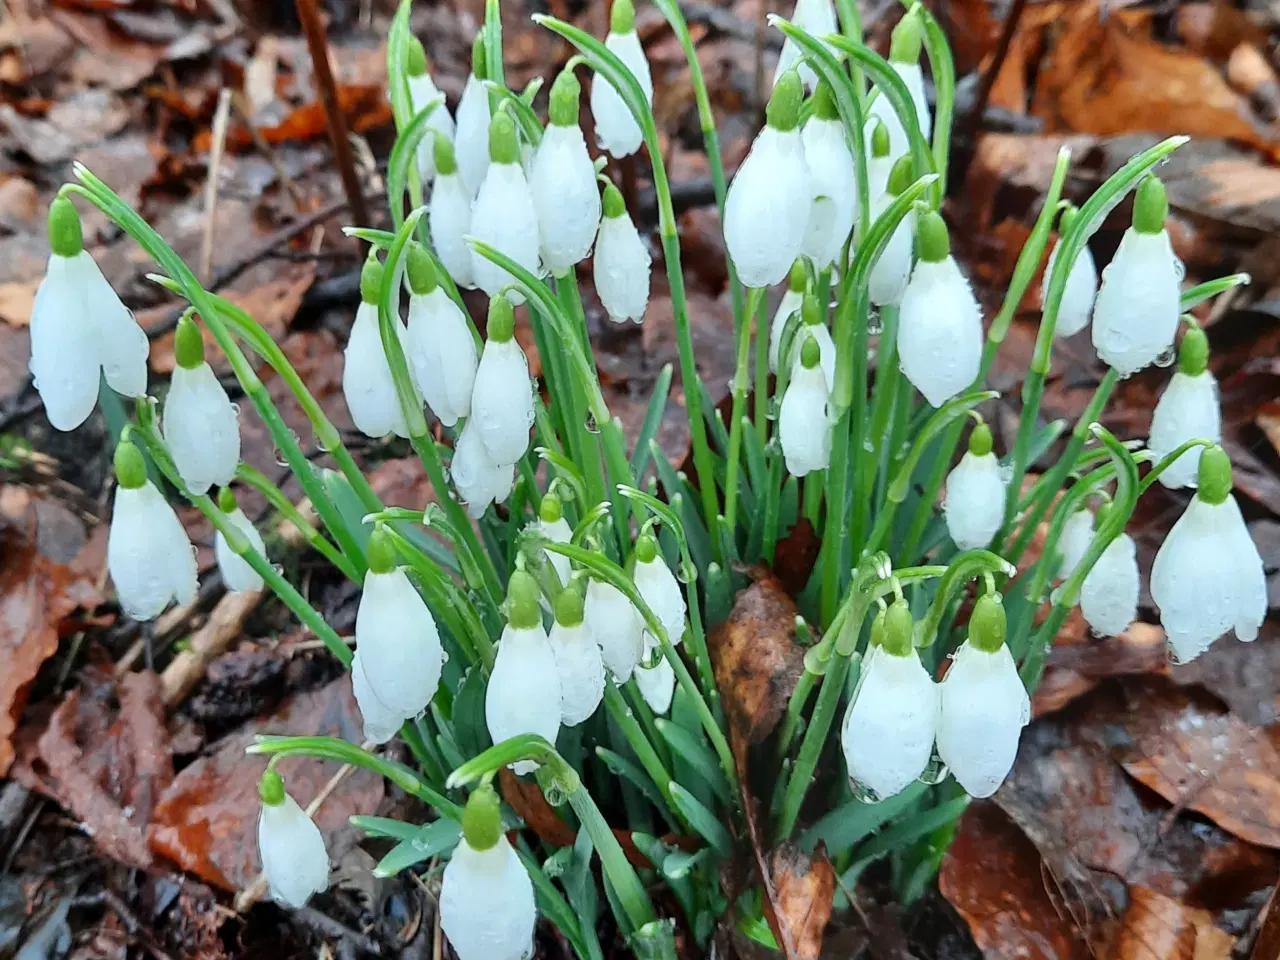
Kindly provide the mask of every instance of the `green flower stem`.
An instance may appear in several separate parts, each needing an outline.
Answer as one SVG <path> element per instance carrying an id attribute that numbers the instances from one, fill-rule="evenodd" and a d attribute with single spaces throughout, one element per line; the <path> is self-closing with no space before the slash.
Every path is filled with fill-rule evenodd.
<path id="1" fill-rule="evenodd" d="M 1138 495 L 1145 493 L 1157 480 L 1162 473 L 1170 467 L 1185 453 L 1197 447 L 1207 448 L 1217 445 L 1212 441 L 1205 439 L 1192 439 L 1181 444 L 1158 462 L 1152 468 L 1139 484 Z M 1135 454 L 1135 460 L 1140 459 Z"/>
<path id="2" fill-rule="evenodd" d="M 779 503 L 782 483 L 783 457 L 780 452 L 772 452 L 769 456 L 768 473 L 765 490 L 764 529 L 761 554 L 764 562 L 771 568 L 774 562 L 776 550 Z M 822 485 L 815 483 L 812 487 L 820 493 Z"/>
<path id="3" fill-rule="evenodd" d="M 855 551 L 862 551 L 868 515 L 873 500 L 875 472 L 889 441 L 888 425 L 897 380 L 902 377 L 898 362 L 896 343 L 899 311 L 897 306 L 883 306 L 880 311 L 882 326 L 877 348 L 876 373 L 872 396 L 869 430 L 859 429 L 852 447 L 854 470 L 851 540 Z M 854 424 L 864 424 L 868 422 L 864 389 L 860 397 L 855 392 Z M 855 343 L 856 359 L 867 356 L 869 334 L 864 325 Z M 861 376 L 865 384 L 866 375 L 864 360 Z"/>
<path id="4" fill-rule="evenodd" d="M 924 46 L 930 62 L 931 74 L 936 92 L 936 113 L 934 118 L 932 151 L 934 168 L 940 177 L 934 186 L 932 207 L 939 210 L 946 189 L 956 87 L 955 69 L 950 47 L 940 26 L 931 11 L 922 3 L 912 3 L 922 18 L 924 29 Z"/>
<path id="5" fill-rule="evenodd" d="M 88 199 L 131 237 L 173 280 L 204 320 L 226 356 L 238 381 L 256 409 L 320 517 L 356 571 L 362 576 L 365 568 L 364 554 L 288 427 L 284 422 L 265 387 L 225 323 L 212 295 L 205 291 L 188 266 L 146 221 L 106 185 L 78 162 L 73 168 L 81 184 L 65 185 L 58 194 L 76 193 Z M 322 445 L 327 437 L 317 436 Z"/>
<path id="6" fill-rule="evenodd" d="M 768 439 L 768 416 L 769 402 L 768 379 L 769 375 L 768 360 L 768 346 L 770 339 L 770 320 L 762 296 L 754 311 L 755 329 L 754 414 L 754 427 L 758 446 L 763 449 Z M 748 323 L 753 319 L 748 316 Z"/>
<path id="7" fill-rule="evenodd" d="M 688 827 L 671 796 L 670 789 L 671 777 L 651 741 L 645 733 L 616 684 L 611 679 L 606 682 L 604 700 L 607 709 L 637 757 L 641 765 L 656 787 L 666 806 L 668 815 L 683 826 Z"/>
<path id="8" fill-rule="evenodd" d="M 399 142 L 413 122 L 414 118 L 411 95 L 408 88 L 407 50 L 410 34 L 411 0 L 401 0 L 389 30 L 387 44 L 387 64 L 389 95 Z M 396 184 L 388 176 L 388 200 L 393 224 L 397 231 L 402 224 L 404 215 L 402 205 L 406 187 L 409 194 L 411 208 L 415 209 L 423 205 L 423 189 L 416 162 L 407 164 L 405 179 Z M 389 164 L 389 171 L 394 170 L 394 164 Z M 416 149 L 410 155 L 416 157 Z"/>
<path id="9" fill-rule="evenodd" d="M 504 62 L 503 57 L 501 12 L 499 0 L 485 0 L 484 37 L 486 77 L 482 78 L 492 81 L 500 86 L 505 86 Z"/>
<path id="10" fill-rule="evenodd" d="M 916 647 L 930 647 L 936 639 L 945 610 L 959 590 L 966 588 L 971 581 L 985 574 L 1001 573 L 1010 577 L 1014 571 L 1001 557 L 986 549 L 974 549 L 959 554 L 951 560 L 946 572 L 942 577 L 927 614 L 919 623 L 916 633 Z"/>
<path id="11" fill-rule="evenodd" d="M 904 458 L 909 447 L 908 442 L 909 428 L 915 408 L 915 388 L 905 376 L 898 376 L 893 403 L 892 423 L 889 439 L 880 459 L 878 480 L 876 490 L 875 503 L 883 501 L 897 464 Z"/>
<path id="12" fill-rule="evenodd" d="M 1239 273 L 1203 283 L 1191 288 L 1182 293 L 1180 303 L 1180 309 L 1185 312 L 1228 290 L 1241 285 L 1247 285 L 1252 281 L 1249 273 Z"/>
<path id="13" fill-rule="evenodd" d="M 742 450 L 742 434 L 747 392 L 750 381 L 750 374 L 748 369 L 752 319 L 760 314 L 765 288 L 753 288 L 748 292 L 747 311 L 736 332 L 736 363 L 732 393 L 732 407 L 729 444 L 726 461 L 725 504 L 725 518 L 730 530 L 736 534 L 736 524 L 738 500 L 738 480 Z M 767 364 L 767 340 L 762 343 L 758 340 L 757 356 L 764 355 Z"/>
<path id="14" fill-rule="evenodd" d="M 704 517 L 709 527 L 720 513 L 702 406 L 702 387 L 695 360 L 680 255 L 679 240 L 670 189 L 653 115 L 642 90 L 632 74 L 601 42 L 583 31 L 553 17 L 535 13 L 534 21 L 565 38 L 581 52 L 586 63 L 615 87 L 640 126 L 651 159 L 653 184 L 658 203 L 659 226 L 669 286 L 695 465 L 699 476 Z M 616 476 L 625 475 L 611 468 Z"/>
<path id="15" fill-rule="evenodd" d="M 573 409 L 570 379 L 564 369 L 564 356 L 553 348 L 546 320 L 540 311 L 530 309 L 528 313 L 537 350 L 543 366 L 543 379 L 547 387 L 548 403 L 546 410 L 550 427 L 550 435 L 557 438 L 563 436 L 570 460 L 578 460 L 579 454 L 576 448 L 578 434 L 572 429 Z"/>
<path id="16" fill-rule="evenodd" d="M 362 580 L 355 568 L 340 551 L 329 542 L 298 510 L 285 494 L 262 473 L 244 462 L 237 467 L 236 476 L 238 480 L 261 493 L 275 510 L 301 533 L 308 545 L 324 556 L 347 577 L 358 584 Z"/>
<path id="17" fill-rule="evenodd" d="M 413 210 L 422 205 L 421 197 L 422 188 L 417 176 L 417 158 L 419 145 L 425 137 L 432 134 L 433 129 L 430 125 L 431 115 L 444 104 L 444 96 L 440 95 L 420 110 L 404 128 L 398 128 L 397 137 L 388 161 L 387 192 L 390 213 L 393 226 L 398 230 L 404 220 L 404 198 L 407 191 L 410 195 Z"/>
<path id="18" fill-rule="evenodd" d="M 342 763 L 370 770 L 395 784 L 407 793 L 421 800 L 446 817 L 461 822 L 463 808 L 435 789 L 424 778 L 408 766 L 371 753 L 354 744 L 336 738 L 320 736 L 258 736 L 255 742 L 246 748 L 246 753 L 273 757 L 308 756 Z"/>
<path id="19" fill-rule="evenodd" d="M 584 471 L 588 502 L 597 504 L 610 494 L 601 460 L 600 430 L 606 425 L 596 421 L 596 432 L 587 430 L 588 411 L 585 393 L 579 386 L 577 379 L 566 375 L 564 379 L 572 393 L 572 415 L 566 426 L 566 439 L 573 448 L 576 439 L 577 462 Z M 578 337 L 578 343 L 588 358 L 593 360 L 575 271 L 571 270 L 556 278 L 556 289 L 562 307 Z M 615 513 L 620 525 L 618 532 L 621 545 L 626 543 L 625 525 L 627 518 L 625 507 Z M 629 473 L 617 482 L 631 478 Z"/>

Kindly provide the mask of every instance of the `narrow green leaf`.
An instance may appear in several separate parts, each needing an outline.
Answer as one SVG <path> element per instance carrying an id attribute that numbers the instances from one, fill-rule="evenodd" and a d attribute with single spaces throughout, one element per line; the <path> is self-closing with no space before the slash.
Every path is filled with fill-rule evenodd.
<path id="1" fill-rule="evenodd" d="M 732 838 L 715 814 L 702 805 L 690 792 L 673 780 L 670 785 L 670 792 L 673 800 L 680 812 L 694 829 L 707 841 L 720 857 L 726 859 L 732 856 L 733 849 Z"/>

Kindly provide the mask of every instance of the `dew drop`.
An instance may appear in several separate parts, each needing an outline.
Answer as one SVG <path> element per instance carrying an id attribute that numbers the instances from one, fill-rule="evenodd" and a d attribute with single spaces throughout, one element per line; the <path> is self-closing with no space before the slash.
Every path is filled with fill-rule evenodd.
<path id="1" fill-rule="evenodd" d="M 1169 345 L 1157 355 L 1154 362 L 1156 366 L 1163 368 L 1168 368 L 1173 364 L 1176 358 L 1176 350 L 1173 345 Z"/>
<path id="2" fill-rule="evenodd" d="M 567 800 L 568 795 L 556 780 L 552 779 L 543 789 L 544 795 L 547 801 L 551 806 L 556 807 L 562 806 Z"/>
<path id="3" fill-rule="evenodd" d="M 863 441 L 862 447 L 865 452 L 870 453 L 875 453 L 875 445 L 869 438 Z"/>
<path id="4" fill-rule="evenodd" d="M 930 785 L 938 784 L 944 780 L 948 774 L 949 770 L 946 764 L 942 759 L 935 748 L 928 762 L 918 778 L 923 783 Z"/>
<path id="5" fill-rule="evenodd" d="M 278 466 L 285 467 L 289 466 L 288 462 L 280 448 L 276 447 L 273 450 L 273 457 L 275 462 Z"/>
<path id="6" fill-rule="evenodd" d="M 867 333 L 871 336 L 878 336 L 882 334 L 884 329 L 883 321 L 878 311 L 873 311 L 868 315 L 867 326 Z"/>
<path id="7" fill-rule="evenodd" d="M 881 802 L 882 798 L 874 789 L 851 777 L 848 782 L 850 790 L 855 800 L 867 804 L 876 804 Z"/>
<path id="8" fill-rule="evenodd" d="M 1011 482 L 1013 475 L 1013 468 L 1011 464 L 1005 464 L 998 467 L 998 475 L 1001 483 L 1007 486 Z"/>
<path id="9" fill-rule="evenodd" d="M 1051 604 L 1056 606 L 1060 601 L 1063 593 L 1064 585 L 1059 585 L 1050 592 L 1049 601 Z"/>
<path id="10" fill-rule="evenodd" d="M 781 404 L 781 398 L 776 394 L 770 397 L 767 404 L 766 415 L 768 420 L 777 420 L 780 414 Z"/>
<path id="11" fill-rule="evenodd" d="M 585 420 L 584 427 L 590 434 L 600 434 L 600 429 L 594 414 L 588 411 Z"/>

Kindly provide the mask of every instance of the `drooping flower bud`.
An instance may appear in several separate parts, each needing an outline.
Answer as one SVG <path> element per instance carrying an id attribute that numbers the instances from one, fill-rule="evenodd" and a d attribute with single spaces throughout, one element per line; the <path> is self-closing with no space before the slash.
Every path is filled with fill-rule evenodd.
<path id="1" fill-rule="evenodd" d="M 438 284 L 435 267 L 425 249 L 413 241 L 408 250 L 406 272 L 411 290 L 405 343 L 406 354 L 420 390 L 431 409 L 445 426 L 453 426 L 458 419 L 469 416 L 478 361 L 478 351 L 466 318 L 457 305 Z"/>
<path id="2" fill-rule="evenodd" d="M 1174 342 L 1179 320 L 1181 267 L 1175 256 L 1165 227 L 1168 205 L 1165 189 L 1158 178 L 1148 176 L 1138 189 L 1134 209 L 1133 226 L 1125 232 L 1114 258 L 1102 272 L 1102 281 L 1093 312 L 1093 343 L 1101 359 L 1123 376 L 1127 376 L 1155 362 Z"/>
<path id="3" fill-rule="evenodd" d="M 579 83 L 571 70 L 563 70 L 552 86 L 550 120 L 535 154 L 529 179 L 538 222 L 542 261 L 554 276 L 561 276 L 589 254 L 601 215 L 601 204 L 594 167 L 578 122 Z"/>
<path id="4" fill-rule="evenodd" d="M 262 590 L 265 584 L 260 574 L 241 556 L 232 550 L 225 537 L 220 530 L 215 533 L 215 553 L 219 571 L 229 592 L 252 592 Z M 253 550 L 261 556 L 266 557 L 265 543 L 261 535 L 237 504 L 232 488 L 224 486 L 220 492 L 218 499 L 219 508 L 228 522 L 244 536 Z"/>
<path id="5" fill-rule="evenodd" d="M 777 374 L 779 367 L 779 354 L 785 328 L 790 317 L 801 310 L 807 278 L 803 261 L 798 259 L 793 263 L 788 280 L 788 285 L 773 315 L 770 326 L 769 353 L 768 359 L 770 372 Z"/>
<path id="6" fill-rule="evenodd" d="M 596 139 L 600 148 L 619 159 L 637 152 L 643 141 L 641 129 L 620 95 L 606 78 L 598 75 L 592 81 L 590 100 L 591 112 L 595 122 Z M 633 75 L 651 106 L 653 101 L 653 84 L 650 68 L 635 28 L 633 0 L 614 0 L 611 11 L 611 25 L 604 44 Z"/>
<path id="7" fill-rule="evenodd" d="M 554 543 L 566 544 L 570 542 L 573 531 L 564 517 L 561 501 L 555 494 L 549 493 L 542 498 L 539 508 L 539 518 L 537 522 L 540 533 L 550 541 Z M 569 558 L 547 550 L 547 557 L 563 586 L 568 586 L 571 571 L 571 563 Z"/>
<path id="8" fill-rule="evenodd" d="M 367 703 L 357 686 L 356 692 L 363 714 L 367 707 L 377 722 L 365 725 L 365 737 L 376 743 L 386 742 L 387 714 L 398 716 L 392 732 L 405 721 L 420 715 L 429 705 L 439 685 L 444 656 L 435 620 L 403 570 L 397 566 L 396 551 L 386 531 L 375 527 L 368 546 L 369 565 L 357 611 L 355 630 L 357 653 L 368 693 L 377 703 Z"/>
<path id="9" fill-rule="evenodd" d="M 1100 636 L 1116 636 L 1123 632 L 1136 619 L 1140 585 L 1135 542 L 1123 532 L 1109 543 L 1084 580 L 1080 595 L 1081 612 L 1091 629 Z M 1105 516 L 1109 506 L 1099 513 L 1099 525 Z"/>
<path id="10" fill-rule="evenodd" d="M 924 88 L 923 76 L 919 61 L 923 35 L 923 25 L 919 13 L 913 10 L 905 14 L 894 29 L 891 40 L 890 64 L 905 84 L 911 97 L 918 125 L 925 140 L 930 140 L 932 127 L 931 114 Z M 910 151 L 910 142 L 903 120 L 883 93 L 872 102 L 869 111 L 870 116 L 883 121 L 889 131 L 890 155 L 896 159 Z"/>
<path id="11" fill-rule="evenodd" d="M 931 759 L 938 716 L 938 687 L 922 664 L 913 643 L 913 621 L 906 601 L 898 600 L 889 608 L 884 620 L 881 643 L 872 647 L 866 658 L 857 691 L 846 712 L 841 733 L 841 743 L 850 777 L 882 799 L 896 795 L 921 775 Z"/>
<path id="12" fill-rule="evenodd" d="M 51 204 L 49 214 L 50 255 L 46 273 L 34 297 L 30 322 L 30 370 L 50 423 L 58 430 L 71 431 L 84 422 L 96 405 L 101 374 L 114 391 L 129 398 L 146 395 L 149 346 L 147 337 L 82 245 L 81 221 L 70 199 L 59 196 Z"/>
<path id="13" fill-rule="evenodd" d="M 1153 415 L 1148 447 L 1157 461 L 1162 460 L 1186 441 L 1197 439 L 1219 442 L 1222 437 L 1222 425 L 1217 382 L 1208 368 L 1208 341 L 1204 331 L 1197 326 L 1190 326 L 1180 344 L 1178 368 L 1158 401 Z M 1203 447 L 1196 447 L 1184 453 L 1159 476 L 1160 482 L 1170 489 L 1195 485 Z"/>
<path id="14" fill-rule="evenodd" d="M 830 34 L 839 32 L 835 10 L 831 0 L 797 0 L 791 22 L 819 40 Z M 800 49 L 790 37 L 785 37 L 772 82 L 777 85 L 787 70 L 796 66 L 805 89 L 811 92 L 816 88 L 819 79 L 810 66 L 802 60 Z M 829 44 L 825 44 L 834 55 L 835 51 Z"/>
<path id="15" fill-rule="evenodd" d="M 579 587 L 571 586 L 562 591 L 555 604 L 555 620 L 549 638 L 559 671 L 561 722 L 564 726 L 576 726 L 594 714 L 604 695 L 605 669 L 601 651 L 584 620 L 584 600 Z"/>
<path id="16" fill-rule="evenodd" d="M 514 464 L 499 464 L 490 456 L 481 438 L 481 432 L 474 418 L 468 420 L 456 442 L 450 469 L 450 474 L 459 496 L 466 505 L 468 514 L 474 519 L 482 517 L 490 503 L 504 501 L 510 494 L 514 484 Z"/>
<path id="17" fill-rule="evenodd" d="M 633 579 L 641 596 L 661 624 L 672 646 L 678 645 L 683 637 L 686 609 L 685 601 L 678 582 L 659 554 L 656 541 L 651 534 L 646 533 L 636 540 Z M 649 668 L 639 665 L 634 675 L 641 693 L 655 713 L 664 714 L 669 710 L 675 683 L 674 670 L 664 656 L 659 656 L 656 665 Z M 644 633 L 643 659 L 649 659 L 660 649 L 659 639 L 646 629 Z"/>
<path id="18" fill-rule="evenodd" d="M 811 181 L 798 124 L 803 87 L 798 74 L 788 72 L 775 85 L 767 111 L 768 123 L 757 136 L 746 159 L 739 168 L 729 188 L 725 208 L 724 237 L 740 280 L 748 287 L 765 287 L 782 281 L 802 251 L 812 200 Z"/>
<path id="19" fill-rule="evenodd" d="M 344 354 L 343 389 L 347 405 L 357 429 L 371 438 L 381 438 L 393 433 L 400 437 L 408 437 L 408 430 L 380 335 L 378 298 L 384 267 L 371 255 L 364 265 L 361 281 L 361 303 L 357 310 Z M 397 317 L 394 322 L 403 346 L 406 331 L 403 322 Z"/>
<path id="20" fill-rule="evenodd" d="M 888 127 L 878 118 L 870 119 L 865 127 L 868 153 L 868 173 L 869 195 L 873 203 L 886 192 L 890 175 L 896 160 L 890 156 L 890 139 Z"/>
<path id="21" fill-rule="evenodd" d="M 1002 523 L 1005 507 L 1007 484 L 994 453 L 990 428 L 983 422 L 975 427 L 970 436 L 968 451 L 947 477 L 944 510 L 948 531 L 955 544 L 962 550 L 988 547 Z"/>
<path id="22" fill-rule="evenodd" d="M 487 76 L 485 63 L 484 32 L 479 31 L 473 41 L 472 56 L 472 70 L 465 83 L 456 115 L 457 122 L 454 141 L 458 168 L 471 198 L 475 198 L 485 179 L 490 160 L 489 152 L 490 108 L 488 91 L 482 81 Z"/>
<path id="23" fill-rule="evenodd" d="M 471 219 L 472 195 L 461 178 L 453 147 L 445 138 L 435 138 L 434 157 L 437 174 L 428 209 L 430 233 L 432 244 L 443 266 L 458 287 L 475 288 L 470 246 L 463 239 L 471 233 Z"/>
<path id="24" fill-rule="evenodd" d="M 1015 758 L 1022 729 L 1030 720 L 1030 702 L 1010 651 L 1005 644 L 1006 618 L 1000 599 L 987 594 L 978 599 L 970 620 L 968 640 L 961 644 L 941 685 L 937 742 L 938 753 L 962 787 L 974 798 L 990 797 L 1006 778 Z"/>
<path id="25" fill-rule="evenodd" d="M 1060 305 L 1054 333 L 1056 338 L 1065 338 L 1080 332 L 1088 323 L 1098 289 L 1098 274 L 1092 254 L 1086 244 L 1069 271 Z M 1061 245 L 1061 238 L 1055 244 L 1048 260 L 1042 281 L 1041 294 L 1042 304 L 1047 302 L 1050 283 Z M 1069 205 L 1063 213 L 1059 229 L 1060 237 L 1066 234 L 1078 214 L 1078 209 Z"/>
<path id="26" fill-rule="evenodd" d="M 627 682 L 641 659 L 645 632 L 643 619 L 636 608 L 622 592 L 607 582 L 592 579 L 587 586 L 585 605 L 585 619 L 595 641 L 600 647 L 603 661 L 620 685 Z"/>
<path id="27" fill-rule="evenodd" d="M 472 209 L 471 231 L 475 238 L 489 244 L 535 275 L 538 273 L 540 236 L 534 200 L 522 166 L 514 120 L 505 112 L 498 112 L 490 123 L 490 163 Z M 513 280 L 509 272 L 472 250 L 472 270 L 476 284 L 494 299 Z M 523 294 L 511 288 L 505 295 L 516 305 L 524 302 Z"/>
<path id="28" fill-rule="evenodd" d="M 538 587 L 532 575 L 517 570 L 510 578 L 507 603 L 508 623 L 502 634 L 486 693 L 486 721 L 494 744 L 521 734 L 538 734 L 554 745 L 559 730 L 561 713 L 559 673 L 555 656 L 541 621 Z M 538 765 L 535 761 L 521 760 L 510 765 L 515 774 L 531 773 Z"/>
<path id="29" fill-rule="evenodd" d="M 1055 580 L 1065 580 L 1071 576 L 1091 544 L 1094 534 L 1094 516 L 1088 508 L 1077 509 L 1067 520 L 1058 543 L 1058 550 L 1063 554 Z"/>
<path id="30" fill-rule="evenodd" d="M 258 784 L 262 804 L 258 825 L 258 849 L 271 897 L 282 904 L 296 909 L 302 907 L 313 894 L 320 893 L 328 888 L 329 860 L 323 837 L 314 822 L 286 791 L 280 774 L 273 769 L 267 769 Z"/>
<path id="31" fill-rule="evenodd" d="M 981 310 L 968 283 L 951 255 L 946 227 L 938 213 L 930 212 L 919 217 L 916 248 L 919 258 L 902 298 L 897 341 L 901 367 L 906 376 L 932 406 L 939 407 L 971 386 L 978 376 L 983 346 L 983 335 Z"/>
<path id="32" fill-rule="evenodd" d="M 515 464 L 528 449 L 530 427 L 534 419 L 533 397 L 527 359 L 520 345 L 514 338 L 514 318 L 511 304 L 499 296 L 491 301 L 487 330 L 488 336 L 476 373 L 472 401 L 472 419 L 489 456 L 495 464 Z"/>
<path id="33" fill-rule="evenodd" d="M 443 873 L 440 895 L 440 925 L 459 960 L 522 960 L 531 955 L 537 915 L 532 881 L 502 830 L 500 805 L 492 787 L 486 784 L 474 790 L 464 811 L 462 835 Z"/>
<path id="34" fill-rule="evenodd" d="M 829 392 L 835 388 L 836 346 L 824 321 L 821 308 L 815 295 L 806 295 L 802 302 L 802 324 L 797 332 L 791 351 L 793 372 L 802 365 L 802 353 L 806 342 L 811 339 L 815 341 L 820 349 L 819 365 L 822 370 Z"/>
<path id="35" fill-rule="evenodd" d="M 126 615 L 135 620 L 150 620 L 159 615 L 172 600 L 183 605 L 193 602 L 197 591 L 197 568 L 193 548 L 176 513 L 147 477 L 145 464 L 139 449 L 127 440 L 121 440 L 115 451 L 116 488 L 108 546 L 108 569 L 115 586 L 120 604 Z"/>
<path id="36" fill-rule="evenodd" d="M 1203 451 L 1199 466 L 1198 489 L 1182 517 L 1175 524 L 1157 553 L 1151 575 L 1151 592 L 1175 657 L 1185 663 L 1202 654 L 1216 639 L 1233 628 L 1238 639 L 1248 642 L 1256 638 L 1268 606 L 1266 578 L 1262 562 L 1232 493 L 1231 462 L 1219 445 Z"/>
<path id="37" fill-rule="evenodd" d="M 869 298 L 876 306 L 897 305 L 902 299 L 910 277 L 913 259 L 913 238 L 916 228 L 916 214 L 913 209 L 901 219 L 871 271 L 868 283 Z M 871 212 L 873 221 L 880 218 L 889 206 L 912 182 L 912 164 L 910 156 L 903 156 L 892 167 L 885 192 L 872 199 Z"/>
<path id="38" fill-rule="evenodd" d="M 826 468 L 830 457 L 832 426 L 828 405 L 830 394 L 829 384 L 821 366 L 821 349 L 817 339 L 810 337 L 804 342 L 799 354 L 799 362 L 794 368 L 779 411 L 778 431 L 788 473 L 798 477 Z"/>
<path id="39" fill-rule="evenodd" d="M 165 398 L 161 421 L 162 433 L 172 455 L 176 468 L 190 492 L 199 496 L 215 485 L 224 486 L 234 478 L 240 457 L 241 441 L 237 411 L 205 358 L 201 333 L 191 315 L 184 315 L 179 321 L 175 336 L 175 365 L 169 391 Z"/>
<path id="40" fill-rule="evenodd" d="M 621 193 L 612 183 L 604 190 L 603 209 L 593 261 L 593 276 L 597 292 L 611 320 L 620 324 L 630 318 L 637 323 L 642 322 L 649 298 L 651 257 L 626 209 Z"/>
<path id="41" fill-rule="evenodd" d="M 820 270 L 836 262 L 852 229 L 858 207 L 852 154 L 847 144 L 844 128 L 829 87 L 824 83 L 819 83 L 815 96 L 815 112 L 805 124 L 801 134 L 805 158 L 810 174 L 812 200 L 802 250 Z"/>
<path id="42" fill-rule="evenodd" d="M 420 41 L 415 37 L 410 36 L 407 47 L 407 83 L 412 109 L 416 114 L 441 95 L 430 74 L 430 65 Z M 427 123 L 429 131 L 418 144 L 417 154 L 420 176 L 424 185 L 430 184 L 436 173 L 434 142 L 437 138 L 452 142 L 455 135 L 455 124 L 446 103 L 442 102 L 432 110 Z"/>

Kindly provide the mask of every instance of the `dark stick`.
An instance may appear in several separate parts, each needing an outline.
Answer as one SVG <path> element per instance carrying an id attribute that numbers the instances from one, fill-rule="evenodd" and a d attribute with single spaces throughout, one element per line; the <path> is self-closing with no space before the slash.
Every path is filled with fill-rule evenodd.
<path id="1" fill-rule="evenodd" d="M 1026 5 L 1026 0 L 1014 0 L 1004 24 L 991 64 L 982 77 L 976 98 L 969 114 L 967 126 L 971 135 L 976 135 L 979 130 L 992 88 L 1002 66 L 1007 57 L 1011 43 Z"/>
<path id="2" fill-rule="evenodd" d="M 327 42 L 316 0 L 294 0 L 305 35 L 336 161 L 353 218 L 358 225 L 367 226 L 370 222 L 363 193 L 359 182 L 334 79 L 329 64 Z"/>

